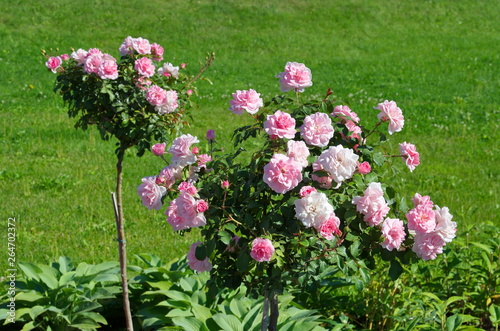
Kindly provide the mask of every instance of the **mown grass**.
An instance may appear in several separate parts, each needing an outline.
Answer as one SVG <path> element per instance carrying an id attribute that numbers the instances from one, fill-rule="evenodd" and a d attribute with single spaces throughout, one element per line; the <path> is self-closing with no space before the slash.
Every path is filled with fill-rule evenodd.
<path id="1" fill-rule="evenodd" d="M 470 227 L 487 221 L 499 224 L 498 179 L 499 150 L 498 145 L 500 58 L 496 45 L 500 44 L 500 4 L 495 1 L 401 1 L 359 0 L 337 1 L 166 1 L 113 1 L 94 0 L 83 2 L 69 0 L 36 2 L 0 0 L 4 12 L 0 17 L 0 124 L 1 159 L 0 172 L 2 223 L 14 215 L 18 221 L 17 260 L 44 263 L 63 255 L 69 256 L 76 262 L 96 263 L 117 258 L 114 223 L 110 192 L 114 189 L 115 161 L 113 142 L 101 142 L 96 130 L 76 131 L 60 98 L 51 92 L 55 76 L 46 70 L 40 49 L 57 55 L 78 48 L 98 47 L 116 56 L 118 46 L 126 36 L 143 37 L 165 46 L 167 59 L 175 64 L 186 63 L 193 74 L 208 52 L 216 52 L 216 61 L 206 75 L 213 83 L 199 82 L 199 108 L 194 111 L 192 132 L 200 136 L 208 129 L 216 129 L 220 145 L 230 149 L 231 130 L 247 122 L 249 118 L 232 115 L 227 109 L 231 93 L 238 89 L 254 88 L 266 97 L 279 94 L 276 76 L 287 61 L 303 62 L 312 70 L 314 84 L 304 95 L 321 95 L 331 86 L 339 103 L 349 104 L 367 126 L 375 124 L 377 112 L 371 108 L 383 99 L 395 100 L 404 111 L 406 122 L 404 131 L 391 137 L 394 148 L 403 140 L 415 143 L 421 155 L 421 165 L 412 173 L 392 180 L 409 198 L 416 192 L 431 196 L 437 205 L 448 206 L 458 224 L 460 236 L 468 231 L 479 237 Z M 171 231 L 162 212 L 147 211 L 140 203 L 135 191 L 142 177 L 156 173 L 163 166 L 150 155 L 138 159 L 131 150 L 125 161 L 124 189 L 128 253 L 152 252 L 165 261 L 183 255 L 197 233 L 181 237 Z M 0 268 L 6 269 L 7 255 L 2 253 Z"/>

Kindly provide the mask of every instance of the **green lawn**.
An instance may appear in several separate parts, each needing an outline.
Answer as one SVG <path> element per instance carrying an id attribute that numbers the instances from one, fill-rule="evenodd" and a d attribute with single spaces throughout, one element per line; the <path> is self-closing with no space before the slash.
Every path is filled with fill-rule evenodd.
<path id="1" fill-rule="evenodd" d="M 421 164 L 413 173 L 391 180 L 410 197 L 416 192 L 430 196 L 437 205 L 449 207 L 462 235 L 467 231 L 480 238 L 471 227 L 484 221 L 500 225 L 498 191 L 499 172 L 500 36 L 500 2 L 487 0 L 387 1 L 377 0 L 319 1 L 228 1 L 113 1 L 91 0 L 86 2 L 66 0 L 37 2 L 0 0 L 3 12 L 0 16 L 0 140 L 0 213 L 6 234 L 8 217 L 17 217 L 16 259 L 46 264 L 61 255 L 68 255 L 76 262 L 96 263 L 117 258 L 114 222 L 110 193 L 114 188 L 115 160 L 113 143 L 101 141 L 96 130 L 76 131 L 59 96 L 52 92 L 55 75 L 47 71 L 40 50 L 44 49 L 50 54 L 68 53 L 72 49 L 97 47 L 118 57 L 118 47 L 126 36 L 144 37 L 165 47 L 165 58 L 176 65 L 187 62 L 187 69 L 194 74 L 208 52 L 216 52 L 215 64 L 205 74 L 214 84 L 203 81 L 199 84 L 198 108 L 193 113 L 192 133 L 203 136 L 207 129 L 215 129 L 220 144 L 229 149 L 232 130 L 249 120 L 230 113 L 226 108 L 234 90 L 253 88 L 267 97 L 280 93 L 276 76 L 288 61 L 304 62 L 312 71 L 314 85 L 305 92 L 305 96 L 322 95 L 331 87 L 339 104 L 349 104 L 367 126 L 375 124 L 377 111 L 372 108 L 385 99 L 397 101 L 406 118 L 404 130 L 391 137 L 394 146 L 403 141 L 413 142 L 421 154 Z M 156 254 L 166 261 L 184 254 L 197 233 L 177 236 L 166 223 L 163 212 L 147 211 L 135 191 L 142 177 L 155 174 L 163 165 L 150 154 L 138 159 L 131 150 L 125 161 L 124 190 L 127 240 L 129 261 L 134 253 L 147 252 Z M 7 270 L 7 250 L 0 254 L 0 269 Z"/>

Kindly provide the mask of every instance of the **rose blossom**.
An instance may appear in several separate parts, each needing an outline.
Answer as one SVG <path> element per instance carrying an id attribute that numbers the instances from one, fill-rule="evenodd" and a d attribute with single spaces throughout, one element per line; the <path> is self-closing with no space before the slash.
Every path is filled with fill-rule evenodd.
<path id="1" fill-rule="evenodd" d="M 166 101 L 167 93 L 167 91 L 160 87 L 156 85 L 153 85 L 147 89 L 146 98 L 147 101 L 153 106 L 158 106 L 162 104 Z"/>
<path id="2" fill-rule="evenodd" d="M 416 150 L 416 148 L 414 144 L 404 142 L 399 144 L 400 152 L 403 158 L 403 159 L 411 172 L 420 164 L 419 154 Z"/>
<path id="3" fill-rule="evenodd" d="M 158 74 L 162 75 L 167 77 L 172 76 L 177 79 L 178 79 L 179 75 L 179 68 L 178 66 L 174 66 L 170 63 L 164 63 L 162 67 L 158 69 Z"/>
<path id="4" fill-rule="evenodd" d="M 212 265 L 207 256 L 203 261 L 197 259 L 196 256 L 196 247 L 202 244 L 199 240 L 198 242 L 192 244 L 188 253 L 187 256 L 188 263 L 191 269 L 198 272 L 210 271 L 212 269 Z"/>
<path id="5" fill-rule="evenodd" d="M 456 229 L 457 225 L 456 222 L 451 221 L 454 216 L 449 213 L 449 209 L 446 207 L 441 208 L 436 206 L 435 212 L 436 220 L 436 226 L 434 231 L 446 242 L 451 242 L 456 235 Z"/>
<path id="6" fill-rule="evenodd" d="M 340 224 L 340 220 L 333 212 L 332 214 L 325 217 L 325 215 L 322 215 L 318 218 L 322 221 L 314 227 L 319 232 L 321 236 L 328 240 L 332 240 L 334 237 L 334 235 L 341 235 L 341 233 L 339 229 Z"/>
<path id="7" fill-rule="evenodd" d="M 302 166 L 292 158 L 281 154 L 274 154 L 269 163 L 264 166 L 264 174 L 263 179 L 266 184 L 277 193 L 285 193 L 294 188 L 302 181 Z"/>
<path id="8" fill-rule="evenodd" d="M 204 212 L 209 209 L 208 203 L 204 200 L 198 200 L 197 203 L 197 211 L 201 213 Z"/>
<path id="9" fill-rule="evenodd" d="M 185 167 L 184 166 L 192 164 L 196 162 L 196 155 L 192 153 L 191 148 L 192 144 L 199 142 L 198 138 L 189 134 L 186 134 L 174 139 L 172 145 L 168 151 L 172 156 L 171 162 L 179 166 Z"/>
<path id="10" fill-rule="evenodd" d="M 136 60 L 134 64 L 134 68 L 139 74 L 140 75 L 146 77 L 151 77 L 155 74 L 156 68 L 153 64 L 152 60 L 146 57 L 142 57 L 142 58 Z"/>
<path id="11" fill-rule="evenodd" d="M 157 156 L 161 156 L 165 154 L 165 151 L 166 143 L 158 143 L 152 146 L 152 150 L 153 154 Z"/>
<path id="12" fill-rule="evenodd" d="M 202 154 L 197 157 L 197 161 L 199 166 L 206 166 L 206 162 L 207 163 L 211 161 L 212 161 L 212 157 L 210 155 L 206 154 Z"/>
<path id="13" fill-rule="evenodd" d="M 364 192 L 364 196 L 357 196 L 353 197 L 352 203 L 356 206 L 356 210 L 364 215 L 364 221 L 370 226 L 378 226 L 383 222 L 384 218 L 388 213 L 390 209 L 387 204 L 383 196 L 383 192 L 380 183 L 376 182 L 372 182 Z"/>
<path id="14" fill-rule="evenodd" d="M 91 54 L 89 50 L 89 54 L 86 58 L 84 64 L 84 71 L 87 73 L 97 73 L 102 61 L 102 54 L 96 53 Z"/>
<path id="15" fill-rule="evenodd" d="M 381 230 L 384 240 L 381 244 L 382 247 L 390 251 L 394 250 L 394 249 L 398 250 L 405 238 L 406 234 L 404 230 L 404 225 L 401 220 L 397 219 L 386 218 L 382 225 L 382 229 Z"/>
<path id="16" fill-rule="evenodd" d="M 181 182 L 178 187 L 178 190 L 184 192 L 186 192 L 194 196 L 197 192 L 197 188 L 191 183 L 187 182 Z"/>
<path id="17" fill-rule="evenodd" d="M 260 262 L 266 262 L 270 261 L 275 250 L 272 243 L 269 239 L 259 238 L 255 238 L 252 243 L 252 248 L 250 254 L 250 255 L 255 261 Z"/>
<path id="18" fill-rule="evenodd" d="M 132 41 L 132 46 L 135 51 L 139 54 L 145 55 L 151 53 L 151 46 L 149 41 L 140 37 L 136 38 L 135 37 Z"/>
<path id="19" fill-rule="evenodd" d="M 424 205 L 419 205 L 409 211 L 406 215 L 408 222 L 408 229 L 416 232 L 417 233 L 427 233 L 431 232 L 435 229 L 436 225 L 436 216 L 434 210 Z"/>
<path id="20" fill-rule="evenodd" d="M 121 56 L 133 54 L 133 40 L 135 39 L 129 36 L 128 37 L 124 39 L 123 43 L 120 45 L 119 50 Z"/>
<path id="21" fill-rule="evenodd" d="M 54 73 L 56 73 L 58 68 L 61 66 L 62 62 L 62 61 L 61 57 L 57 56 L 53 57 L 51 57 L 46 61 L 46 65 L 48 69 L 49 69 Z"/>
<path id="22" fill-rule="evenodd" d="M 153 55 L 153 60 L 160 61 L 162 61 L 163 60 L 164 48 L 160 45 L 156 43 L 152 43 L 154 44 L 151 44 L 151 52 Z"/>
<path id="23" fill-rule="evenodd" d="M 313 192 L 317 192 L 316 188 L 315 188 L 311 186 L 304 186 L 300 189 L 299 194 L 302 197 L 304 197 Z"/>
<path id="24" fill-rule="evenodd" d="M 332 187 L 332 183 L 333 179 L 330 175 L 324 176 L 320 176 L 313 174 L 311 176 L 312 180 L 313 180 L 319 183 L 322 188 L 329 189 Z M 321 164 L 320 164 L 317 159 L 316 161 L 312 163 L 313 171 L 314 172 L 322 170 L 324 170 Z"/>
<path id="25" fill-rule="evenodd" d="M 338 105 L 340 106 L 336 106 L 330 116 L 339 118 L 343 121 L 341 122 L 344 123 L 350 120 L 356 122 L 354 123 L 358 123 L 360 120 L 357 114 L 351 110 L 348 106 L 342 105 Z"/>
<path id="26" fill-rule="evenodd" d="M 371 172 L 371 168 L 370 164 L 366 161 L 362 162 L 363 163 L 358 164 L 358 169 L 359 173 L 364 174 L 362 175 L 367 174 Z"/>
<path id="27" fill-rule="evenodd" d="M 313 85 L 312 81 L 312 77 L 311 70 L 301 63 L 293 62 L 287 62 L 283 72 L 276 76 L 276 78 L 280 78 L 279 82 L 281 91 L 286 92 L 293 90 L 296 92 L 303 92 L 305 88 L 309 87 Z"/>
<path id="28" fill-rule="evenodd" d="M 324 147 L 328 145 L 329 141 L 334 135 L 334 130 L 330 119 L 327 114 L 318 112 L 319 113 L 312 114 L 305 117 L 303 125 L 300 128 L 301 135 L 307 144 L 319 147 Z"/>
<path id="29" fill-rule="evenodd" d="M 293 139 L 295 135 L 296 131 L 295 126 L 295 119 L 289 114 L 278 110 L 272 115 L 267 115 L 267 119 L 264 123 L 264 129 L 266 133 L 270 136 L 276 136 L 280 138 Z"/>
<path id="30" fill-rule="evenodd" d="M 78 49 L 78 50 L 71 53 L 70 57 L 75 60 L 78 64 L 83 65 L 87 56 L 88 52 L 82 49 Z"/>
<path id="31" fill-rule="evenodd" d="M 161 198 L 166 192 L 166 188 L 162 186 L 158 186 L 156 183 L 156 176 L 148 177 L 142 179 L 142 184 L 139 185 L 137 191 L 142 200 L 143 205 L 145 205 L 148 209 L 152 209 L 159 210 L 162 206 Z"/>
<path id="32" fill-rule="evenodd" d="M 357 163 L 359 156 L 355 154 L 353 150 L 348 148 L 344 148 L 341 144 L 336 146 L 332 146 L 322 152 L 317 161 L 326 172 L 331 176 L 333 180 L 339 184 L 343 182 L 343 181 L 352 177 L 357 168 Z"/>
<path id="33" fill-rule="evenodd" d="M 326 195 L 321 192 L 312 192 L 307 195 L 301 198 L 294 201 L 295 209 L 295 217 L 301 221 L 306 228 L 319 226 L 323 222 L 325 221 L 325 217 L 327 217 L 334 213 L 333 206 L 329 202 Z"/>
<path id="34" fill-rule="evenodd" d="M 439 234 L 434 232 L 426 233 L 416 234 L 414 237 L 414 244 L 412 249 L 418 257 L 424 260 L 432 260 L 436 258 L 438 254 L 442 254 L 445 242 Z"/>
<path id="35" fill-rule="evenodd" d="M 180 167 L 176 167 L 176 166 L 172 164 L 168 166 L 164 168 L 163 168 L 159 175 L 159 177 L 161 177 L 165 179 L 165 184 L 163 184 L 167 187 L 171 187 L 174 184 L 176 180 L 180 179 L 182 174 L 182 168 Z"/>
<path id="36" fill-rule="evenodd" d="M 389 126 L 388 131 L 391 135 L 395 132 L 401 131 L 404 125 L 404 118 L 401 110 L 394 101 L 389 101 L 385 100 L 383 103 L 379 103 L 377 107 L 373 108 L 382 111 L 378 115 L 378 119 L 382 121 L 389 121 Z"/>
<path id="37" fill-rule="evenodd" d="M 299 141 L 289 140 L 287 143 L 287 156 L 292 158 L 296 161 L 301 164 L 302 167 L 306 167 L 308 164 L 308 158 L 310 154 L 309 150 L 306 145 L 303 141 Z"/>
<path id="38" fill-rule="evenodd" d="M 221 182 L 221 187 L 225 190 L 229 189 L 230 185 L 229 181 L 227 180 L 225 180 Z"/>
<path id="39" fill-rule="evenodd" d="M 198 206 L 199 200 L 197 200 L 190 194 L 186 192 L 181 192 L 179 196 L 175 199 L 170 202 L 170 205 L 166 212 L 168 222 L 172 227 L 174 231 L 186 229 L 194 227 L 202 226 L 206 224 L 206 219 L 202 212 L 198 212 Z"/>
<path id="40" fill-rule="evenodd" d="M 115 59 L 111 57 L 111 58 L 104 59 L 100 64 L 97 70 L 97 73 L 101 79 L 109 79 L 114 80 L 118 78 L 118 66 Z"/>
<path id="41" fill-rule="evenodd" d="M 432 209 L 434 207 L 434 203 L 431 201 L 429 196 L 421 196 L 420 194 L 416 193 L 412 199 L 413 204 L 414 202 L 414 207 L 423 206 L 423 207 Z"/>
<path id="42" fill-rule="evenodd" d="M 174 112 L 178 107 L 178 95 L 176 91 L 172 90 L 168 90 L 165 94 L 165 100 L 162 104 L 155 106 L 155 110 L 161 115 Z"/>
<path id="43" fill-rule="evenodd" d="M 238 115 L 242 115 L 244 111 L 246 111 L 251 114 L 255 114 L 258 111 L 260 107 L 263 107 L 263 101 L 260 97 L 260 93 L 257 93 L 255 90 L 251 89 L 249 90 L 238 90 L 232 94 L 233 98 L 230 102 L 230 106 L 229 110 Z"/>

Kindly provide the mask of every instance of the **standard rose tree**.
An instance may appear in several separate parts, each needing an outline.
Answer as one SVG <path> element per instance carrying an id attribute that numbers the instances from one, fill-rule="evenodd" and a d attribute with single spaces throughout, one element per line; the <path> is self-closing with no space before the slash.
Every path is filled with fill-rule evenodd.
<path id="1" fill-rule="evenodd" d="M 390 262 L 389 275 L 396 279 L 403 270 L 402 265 L 420 259 L 434 259 L 455 236 L 456 226 L 448 209 L 435 206 L 428 196 L 414 195 L 414 209 L 408 210 L 402 197 L 384 182 L 383 174 L 388 163 L 395 169 L 405 164 L 412 172 L 420 164 L 419 154 L 413 144 L 402 143 L 398 154 L 378 151 L 386 141 L 385 129 L 391 134 L 402 131 L 404 123 L 402 111 L 394 101 L 383 101 L 376 106 L 379 122 L 370 131 L 361 125 L 361 118 L 347 106 L 334 104 L 329 98 L 330 89 L 323 100 L 299 102 L 301 98 L 280 96 L 263 103 L 256 90 L 234 92 L 229 109 L 236 114 L 249 113 L 255 120 L 254 124 L 237 129 L 233 135 L 237 147 L 250 138 L 258 138 L 261 145 L 249 159 L 240 155 L 241 149 L 232 154 L 217 155 L 213 149 L 214 131 L 206 132 L 210 148 L 209 155 L 200 153 L 196 138 L 184 135 L 176 139 L 169 150 L 169 155 L 161 155 L 168 165 L 156 175 L 158 187 L 141 184 L 139 192 L 147 208 L 158 205 L 149 198 L 162 199 L 163 191 L 170 195 L 171 201 L 166 213 L 173 230 L 187 230 L 193 227 L 200 227 L 203 240 L 191 247 L 187 259 L 195 271 L 210 270 L 209 288 L 214 291 L 218 288 L 246 286 L 250 293 L 263 294 L 271 312 L 270 317 L 264 307 L 263 328 L 275 329 L 277 318 L 277 294 L 287 288 L 299 288 L 306 291 L 318 288 L 326 275 L 332 275 L 360 288 L 369 280 L 369 269 L 374 267 L 376 254 Z M 311 72 L 304 64 L 289 62 L 278 76 L 282 92 L 293 91 L 296 95 L 312 85 Z M 142 180 L 153 184 L 149 176 Z M 152 151 L 158 156 L 158 147 Z"/>
<path id="2" fill-rule="evenodd" d="M 122 167 L 125 151 L 132 147 L 136 147 L 138 156 L 142 156 L 145 151 L 150 149 L 152 140 L 167 141 L 177 130 L 187 123 L 182 115 L 192 106 L 190 98 L 195 88 L 192 84 L 206 70 L 213 60 L 213 54 L 207 58 L 205 65 L 195 77 L 181 73 L 179 68 L 167 62 L 162 64 L 165 49 L 156 43 L 150 43 L 147 39 L 127 37 L 119 47 L 120 60 L 96 48 L 82 49 L 58 56 L 47 57 L 46 65 L 48 69 L 57 75 L 54 91 L 61 95 L 69 108 L 68 116 L 78 118 L 75 127 L 85 130 L 92 125 L 96 126 L 103 140 L 116 139 L 117 169 L 116 197 L 113 192 L 113 200 L 117 227 L 125 313 L 128 331 L 133 329 L 128 299 L 126 272 L 126 255 L 121 192 L 122 182 Z M 159 183 L 156 177 L 144 178 L 139 189 L 144 203 L 149 209 L 160 209 L 162 205 L 160 199 L 166 192 L 165 183 Z M 154 155 L 163 156 L 165 144 L 153 147 Z"/>

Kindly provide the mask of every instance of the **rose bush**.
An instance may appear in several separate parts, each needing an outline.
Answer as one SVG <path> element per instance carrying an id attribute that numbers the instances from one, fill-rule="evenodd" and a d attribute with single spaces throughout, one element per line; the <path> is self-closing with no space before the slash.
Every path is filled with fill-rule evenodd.
<path id="1" fill-rule="evenodd" d="M 78 118 L 75 127 L 85 130 L 90 125 L 96 125 L 103 139 L 107 140 L 112 136 L 117 138 L 120 146 L 117 150 L 136 146 L 139 156 L 151 148 L 150 142 L 155 140 L 166 141 L 168 136 L 187 123 L 183 119 L 183 114 L 192 106 L 190 96 L 196 88 L 192 84 L 213 61 L 213 55 L 209 56 L 205 65 L 197 76 L 188 75 L 170 63 L 162 63 L 165 49 L 156 43 L 150 43 L 148 39 L 127 37 L 119 47 L 120 59 L 116 58 L 96 48 L 86 50 L 79 49 L 68 54 L 49 56 L 44 53 L 47 58 L 46 67 L 57 75 L 54 92 L 61 94 L 69 109 L 68 116 Z M 183 63 L 180 68 L 186 68 Z"/>
<path id="2" fill-rule="evenodd" d="M 241 98 L 257 92 L 239 91 L 234 94 L 230 110 L 238 114 L 246 110 L 255 120 L 254 124 L 237 129 L 234 134 L 236 152 L 225 155 L 214 149 L 210 139 L 210 161 L 205 162 L 199 149 L 187 144 L 180 150 L 172 146 L 168 164 L 157 176 L 157 185 L 165 187 L 171 200 L 166 219 L 176 231 L 200 225 L 203 243 L 197 246 L 194 257 L 200 261 L 210 260 L 211 288 L 247 286 L 250 291 L 265 293 L 291 287 L 310 288 L 320 286 L 323 276 L 336 275 L 346 282 L 361 287 L 369 278 L 369 269 L 374 267 L 377 255 L 390 262 L 390 277 L 397 278 L 403 269 L 400 265 L 419 259 L 433 259 L 455 235 L 456 225 L 446 207 L 439 208 L 426 196 L 415 194 L 413 200 L 415 207 L 409 211 L 402 197 L 383 181 L 384 167 L 398 158 L 413 172 L 420 161 L 414 144 L 402 143 L 398 155 L 389 150 L 383 124 L 388 122 L 389 135 L 401 131 L 404 125 L 403 113 L 394 101 L 384 101 L 376 106 L 379 122 L 370 130 L 361 125 L 359 116 L 346 105 L 336 105 L 329 89 L 323 99 L 300 102 L 299 92 L 312 85 L 310 71 L 302 64 L 288 63 L 284 73 L 279 74 L 282 91 L 295 91 L 296 98 L 278 96 L 262 104 L 257 111 L 255 98 Z M 188 194 L 173 182 L 188 183 L 196 187 L 190 195 L 190 203 L 182 207 L 189 218 L 202 217 L 204 222 L 186 222 L 189 226 L 178 227 L 179 202 Z M 242 156 L 241 144 L 249 138 L 259 138 L 263 146 L 248 157 Z M 179 176 L 173 181 L 170 174 L 163 176 L 167 168 Z M 203 208 L 196 211 L 197 201 L 203 201 Z M 214 137 L 212 130 L 206 136 Z M 194 137 L 189 142 L 198 143 Z"/>

